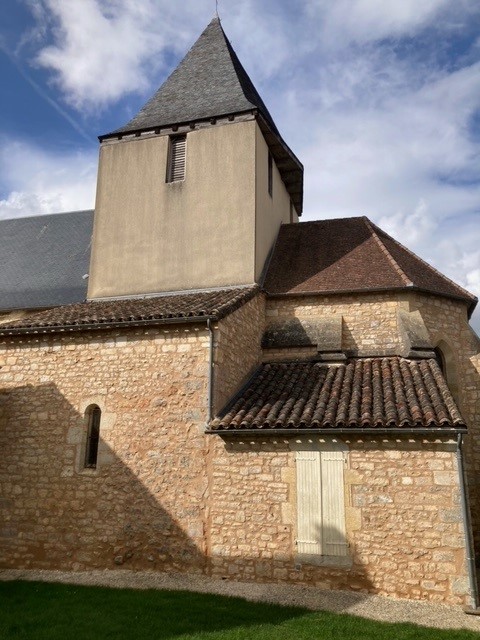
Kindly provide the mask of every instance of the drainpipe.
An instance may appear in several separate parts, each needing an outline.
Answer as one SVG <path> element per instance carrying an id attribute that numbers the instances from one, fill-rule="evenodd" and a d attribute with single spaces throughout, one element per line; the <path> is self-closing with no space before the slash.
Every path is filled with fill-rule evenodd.
<path id="1" fill-rule="evenodd" d="M 214 333 L 211 325 L 211 321 L 210 317 L 207 321 L 207 328 L 210 334 L 209 361 L 208 388 L 208 398 L 207 421 L 207 429 L 209 424 L 213 417 L 213 390 L 214 378 L 213 374 L 214 364 Z"/>
<path id="2" fill-rule="evenodd" d="M 474 548 L 468 496 L 467 492 L 463 453 L 463 434 L 459 433 L 457 436 L 457 448 L 456 453 L 460 490 L 462 517 L 465 535 L 466 557 L 472 603 L 471 608 L 466 608 L 466 613 L 474 613 L 478 615 L 479 611 L 479 598 L 476 572 Z"/>

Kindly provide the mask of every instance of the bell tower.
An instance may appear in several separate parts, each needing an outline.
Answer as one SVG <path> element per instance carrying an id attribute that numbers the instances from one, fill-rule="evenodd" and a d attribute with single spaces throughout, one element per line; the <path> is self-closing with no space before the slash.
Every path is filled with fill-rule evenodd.
<path id="1" fill-rule="evenodd" d="M 226 37 L 218 18 L 214 18 L 173 73 L 134 118 L 123 127 L 100 137 L 100 154 L 88 298 L 93 299 L 253 284 L 259 280 L 281 224 L 297 221 L 302 209 L 303 183 L 303 166 L 282 139 L 266 107 Z"/>

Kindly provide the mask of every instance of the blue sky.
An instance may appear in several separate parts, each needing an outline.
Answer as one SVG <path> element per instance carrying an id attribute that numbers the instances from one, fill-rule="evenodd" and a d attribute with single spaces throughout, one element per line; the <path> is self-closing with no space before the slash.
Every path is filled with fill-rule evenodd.
<path id="1" fill-rule="evenodd" d="M 269 108 L 283 136 L 305 165 L 305 220 L 364 214 L 458 283 L 480 296 L 480 3 L 476 0 L 273 0 L 220 0 L 219 9 L 224 29 Z M 169 0 L 4 0 L 0 33 L 0 67 L 2 94 L 0 113 L 0 218 L 94 207 L 98 147 L 97 136 L 125 123 L 159 86 L 214 15 L 215 0 L 184 0 L 181 11 Z M 480 312 L 475 313 L 474 325 L 480 329 Z"/>

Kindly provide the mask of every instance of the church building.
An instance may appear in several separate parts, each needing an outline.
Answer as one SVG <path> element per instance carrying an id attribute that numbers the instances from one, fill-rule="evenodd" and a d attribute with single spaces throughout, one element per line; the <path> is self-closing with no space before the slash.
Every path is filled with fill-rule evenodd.
<path id="1" fill-rule="evenodd" d="M 202 574 L 222 579 L 299 584 L 478 607 L 474 549 L 480 549 L 480 342 L 468 323 L 477 300 L 364 217 L 302 222 L 303 166 L 283 138 L 227 38 L 218 18 L 214 18 L 170 77 L 129 123 L 101 137 L 95 210 L 0 221 L 0 451 L 0 568 L 84 570 L 117 568 Z"/>

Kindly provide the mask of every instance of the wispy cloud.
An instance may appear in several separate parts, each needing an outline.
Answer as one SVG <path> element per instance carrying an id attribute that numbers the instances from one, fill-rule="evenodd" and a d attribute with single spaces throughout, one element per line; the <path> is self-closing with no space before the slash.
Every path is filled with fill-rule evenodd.
<path id="1" fill-rule="evenodd" d="M 71 116 L 56 100 L 51 97 L 43 87 L 39 85 L 23 67 L 18 56 L 14 53 L 10 52 L 5 43 L 0 40 L 0 51 L 3 51 L 8 57 L 19 73 L 24 79 L 44 101 L 48 103 L 61 117 L 69 123 L 72 127 L 86 142 L 91 143 L 91 138 L 80 124 L 77 119 Z"/>
<path id="2" fill-rule="evenodd" d="M 43 16 L 48 13 L 49 17 L 48 32 L 52 39 L 37 51 L 35 63 L 53 72 L 53 81 L 71 106 L 77 109 L 87 109 L 102 108 L 129 93 L 143 91 L 149 88 L 152 73 L 165 67 L 165 55 L 167 50 L 182 51 L 189 42 L 190 33 L 195 31 L 188 16 L 195 16 L 194 1 L 186 2 L 182 8 L 182 26 L 178 30 L 179 14 L 171 3 L 152 0 L 118 0 L 114 2 L 103 0 L 38 0 L 42 8 L 43 29 L 45 24 Z"/>
<path id="3" fill-rule="evenodd" d="M 92 208 L 94 203 L 97 163 L 96 153 L 79 152 L 60 154 L 46 151 L 27 143 L 3 139 L 0 150 L 0 180 L 8 195 L 0 201 L 0 218 L 9 218 Z"/>

